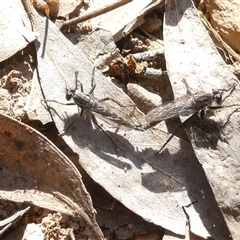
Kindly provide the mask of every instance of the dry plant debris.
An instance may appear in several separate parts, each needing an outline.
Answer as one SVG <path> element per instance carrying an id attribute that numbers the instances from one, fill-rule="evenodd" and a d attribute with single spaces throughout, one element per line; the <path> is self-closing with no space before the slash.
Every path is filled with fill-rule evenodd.
<path id="1" fill-rule="evenodd" d="M 179 119 L 162 122 L 145 131 L 117 129 L 103 119 L 96 118 L 101 130 L 90 119 L 91 111 L 67 129 L 78 116 L 79 110 L 76 105 L 70 106 L 57 103 L 69 103 L 66 98 L 66 90 L 71 92 L 75 87 L 75 72 L 79 72 L 77 81 L 82 84 L 85 95 L 92 89 L 91 82 L 95 80 L 94 98 L 100 100 L 107 98 L 113 99 L 117 102 L 103 102 L 109 107 L 130 116 L 137 126 L 146 123 L 145 114 L 152 108 L 170 99 L 183 97 L 189 91 L 195 94 L 225 88 L 235 82 L 237 87 L 223 104 L 239 103 L 239 87 L 238 80 L 229 69 L 228 64 L 238 74 L 239 56 L 236 35 L 238 31 L 232 32 L 233 26 L 228 30 L 229 39 L 224 34 L 228 14 L 220 10 L 232 11 L 226 1 L 217 6 L 215 1 L 200 1 L 201 17 L 217 46 L 218 51 L 203 26 L 191 1 L 156 1 L 120 1 L 121 6 L 109 1 L 34 1 L 35 8 L 47 18 L 37 13 L 28 0 L 22 0 L 22 4 L 16 0 L 13 9 L 7 4 L 1 7 L 6 19 L 11 19 L 11 33 L 7 29 L 7 21 L 1 20 L 5 36 L 1 43 L 4 49 L 0 66 L 0 86 L 1 112 L 26 123 L 35 126 L 49 137 L 71 160 L 65 156 L 38 132 L 1 114 L 1 147 L 0 162 L 1 178 L 0 198 L 6 202 L 0 204 L 1 221 L 6 219 L 22 208 L 24 203 L 31 203 L 31 209 L 21 217 L 15 225 L 10 222 L 12 231 L 6 230 L 2 236 L 20 236 L 20 229 L 27 224 L 43 234 L 45 239 L 151 239 L 184 238 L 192 239 L 196 235 L 201 239 L 239 239 L 239 208 L 238 196 L 239 182 L 238 111 L 230 107 L 215 111 L 215 116 L 208 112 L 211 123 L 217 125 L 225 141 L 219 141 L 214 134 L 214 148 L 210 142 L 211 137 L 207 126 L 198 119 L 194 119 L 185 128 L 191 143 L 183 130 L 179 138 L 174 137 L 159 155 L 155 154 L 176 128 Z M 48 122 L 53 120 L 59 132 L 68 129 L 61 140 Z M 14 34 L 17 43 L 9 42 Z M 116 153 L 113 142 L 117 145 L 120 155 Z M 80 171 L 90 194 L 86 191 Z M 58 101 L 47 102 L 43 103 L 42 99 Z M 112 196 L 105 197 L 106 189 Z M 235 4 L 235 10 L 240 8 Z M 220 53 L 225 61 L 220 58 Z M 93 208 L 92 201 L 97 211 Z"/>
<path id="2" fill-rule="evenodd" d="M 41 0 L 34 0 L 33 3 L 34 6 L 37 11 L 51 19 L 56 19 L 57 15 L 58 15 L 59 7 L 59 0 L 49 0 L 45 1 Z"/>

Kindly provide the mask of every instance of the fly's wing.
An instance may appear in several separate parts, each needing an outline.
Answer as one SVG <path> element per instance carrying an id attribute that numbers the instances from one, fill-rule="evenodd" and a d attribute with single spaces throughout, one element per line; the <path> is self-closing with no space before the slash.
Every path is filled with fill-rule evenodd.
<path id="1" fill-rule="evenodd" d="M 127 131 L 135 129 L 135 125 L 130 121 L 132 120 L 125 120 L 120 117 L 106 116 L 101 115 L 96 113 L 94 113 L 94 115 L 97 119 L 101 119 L 104 122 L 109 124 L 114 127 L 118 129 L 121 129 Z"/>
<path id="2" fill-rule="evenodd" d="M 131 117 L 131 113 L 132 115 L 135 108 L 134 107 L 134 106 L 135 105 L 126 107 L 127 106 L 120 105 L 115 102 L 111 103 L 113 101 L 111 100 L 103 101 L 99 101 L 95 100 L 92 105 L 91 112 L 99 118 L 113 126 L 117 128 L 120 128 L 126 130 L 130 130 L 134 129 L 137 124 L 138 126 L 137 122 L 136 125 Z M 129 109 L 133 108 L 132 109 L 132 110 Z"/>
<path id="3" fill-rule="evenodd" d="M 197 111 L 193 108 L 192 107 L 194 99 L 194 96 L 187 96 L 184 98 L 182 98 L 175 100 L 170 101 L 166 103 L 160 105 L 154 108 L 147 113 L 146 118 L 148 123 L 158 122 L 175 117 L 180 115 L 185 116 L 183 115 L 188 115 L 193 113 Z"/>

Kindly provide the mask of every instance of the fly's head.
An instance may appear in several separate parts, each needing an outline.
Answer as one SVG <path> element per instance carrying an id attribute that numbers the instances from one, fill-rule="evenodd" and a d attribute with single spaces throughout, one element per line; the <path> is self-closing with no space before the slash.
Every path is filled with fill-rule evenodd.
<path id="1" fill-rule="evenodd" d="M 216 90 L 218 91 L 212 90 L 213 100 L 216 104 L 217 106 L 221 106 L 221 105 L 225 100 L 225 99 L 229 97 L 235 89 L 237 85 L 235 82 L 234 84 L 232 84 L 229 88 L 225 89 L 224 88 L 222 89 Z M 223 93 L 226 92 L 230 92 L 227 94 L 223 97 Z"/>
<path id="2" fill-rule="evenodd" d="M 75 94 L 75 88 L 74 90 L 70 89 L 71 90 L 67 89 L 66 90 L 66 100 L 68 101 L 72 99 Z"/>
<path id="3" fill-rule="evenodd" d="M 76 87 L 74 89 L 70 89 L 66 88 L 66 100 L 68 101 L 72 99 L 74 100 L 74 96 L 78 94 L 76 94 L 77 88 L 77 84 Z M 81 86 L 81 88 L 82 93 L 83 91 Z"/>
<path id="4" fill-rule="evenodd" d="M 222 103 L 223 99 L 222 98 L 223 92 L 219 90 L 218 91 L 212 90 L 212 99 L 214 103 L 215 101 L 216 105 L 220 106 Z"/>

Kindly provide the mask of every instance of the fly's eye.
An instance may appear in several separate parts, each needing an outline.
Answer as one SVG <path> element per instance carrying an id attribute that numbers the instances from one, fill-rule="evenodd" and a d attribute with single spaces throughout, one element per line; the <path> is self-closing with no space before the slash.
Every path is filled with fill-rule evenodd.
<path id="1" fill-rule="evenodd" d="M 72 94 L 66 94 L 66 100 L 68 101 L 72 98 Z"/>
<path id="2" fill-rule="evenodd" d="M 216 101 L 219 106 L 222 102 L 222 94 L 216 96 Z"/>
<path id="3" fill-rule="evenodd" d="M 72 90 L 68 90 L 67 88 L 66 93 L 66 100 L 68 101 L 72 98 L 74 93 L 73 92 Z"/>
<path id="4" fill-rule="evenodd" d="M 213 98 L 219 106 L 220 105 L 222 104 L 222 92 L 213 92 L 213 96 L 214 96 Z"/>

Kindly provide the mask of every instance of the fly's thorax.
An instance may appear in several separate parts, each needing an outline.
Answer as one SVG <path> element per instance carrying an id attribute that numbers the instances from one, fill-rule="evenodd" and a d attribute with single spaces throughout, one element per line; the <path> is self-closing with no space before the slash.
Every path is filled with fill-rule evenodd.
<path id="1" fill-rule="evenodd" d="M 90 95 L 86 94 L 74 94 L 73 97 L 73 99 L 76 105 L 78 105 L 80 108 L 85 109 L 91 109 L 92 105 L 92 101 Z"/>
<path id="2" fill-rule="evenodd" d="M 193 106 L 193 107 L 196 111 L 204 109 L 204 108 L 212 105 L 213 99 L 213 94 L 209 93 L 208 93 L 206 94 L 205 94 L 194 97 L 193 104 L 192 102 Z"/>

